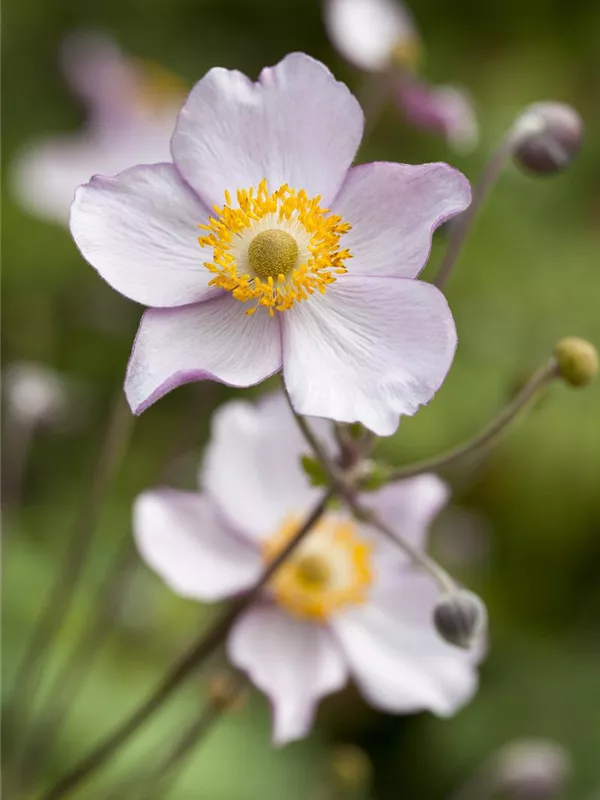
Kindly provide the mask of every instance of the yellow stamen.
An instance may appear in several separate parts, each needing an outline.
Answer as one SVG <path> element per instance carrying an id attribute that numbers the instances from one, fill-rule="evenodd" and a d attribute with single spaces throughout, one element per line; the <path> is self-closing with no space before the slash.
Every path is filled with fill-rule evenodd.
<path id="1" fill-rule="evenodd" d="M 362 539 L 354 523 L 329 514 L 320 524 L 316 526 L 287 561 L 280 567 L 271 581 L 270 588 L 277 603 L 297 617 L 323 621 L 336 611 L 346 606 L 361 604 L 365 601 L 368 589 L 373 579 L 371 545 Z M 264 545 L 263 554 L 266 562 L 272 560 L 296 533 L 299 523 L 297 519 L 288 519 L 270 540 Z"/>
<path id="2" fill-rule="evenodd" d="M 319 206 L 320 197 L 309 198 L 305 191 L 292 189 L 285 184 L 270 194 L 263 179 L 257 189 L 239 189 L 236 194 L 237 206 L 233 208 L 231 194 L 225 191 L 225 206 L 214 206 L 215 215 L 206 224 L 198 226 L 207 233 L 199 237 L 200 247 L 213 249 L 212 260 L 205 263 L 205 267 L 215 275 L 209 284 L 231 292 L 234 298 L 242 303 L 254 302 L 245 312 L 252 315 L 261 305 L 272 315 L 277 311 L 284 311 L 318 291 L 322 293 L 341 275 L 347 272 L 344 261 L 352 256 L 348 249 L 340 249 L 340 239 L 352 227 L 338 216 Z"/>

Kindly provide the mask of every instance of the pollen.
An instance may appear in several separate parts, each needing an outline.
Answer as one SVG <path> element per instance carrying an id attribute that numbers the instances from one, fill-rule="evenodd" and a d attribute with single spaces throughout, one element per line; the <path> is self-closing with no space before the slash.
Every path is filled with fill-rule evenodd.
<path id="1" fill-rule="evenodd" d="M 372 549 L 370 543 L 364 540 L 353 522 L 331 514 L 321 521 L 276 572 L 269 586 L 272 596 L 281 607 L 296 617 L 324 622 L 336 612 L 348 606 L 362 604 L 366 599 L 373 577 Z M 263 547 L 263 557 L 267 563 L 273 559 L 297 532 L 300 521 L 290 517 Z"/>
<path id="2" fill-rule="evenodd" d="M 265 179 L 257 187 L 238 190 L 234 202 L 229 192 L 225 191 L 225 205 L 214 207 L 214 214 L 207 223 L 199 226 L 204 233 L 197 239 L 202 249 L 211 251 L 212 258 L 203 264 L 213 275 L 210 285 L 229 291 L 236 300 L 247 305 L 246 314 L 253 314 L 260 308 L 266 309 L 271 316 L 289 309 L 296 303 L 306 300 L 316 293 L 325 293 L 326 288 L 347 272 L 345 261 L 351 257 L 350 249 L 341 246 L 341 239 L 352 227 L 340 217 L 320 206 L 320 196 L 309 198 L 305 190 L 292 189 L 286 183 L 270 193 Z"/>

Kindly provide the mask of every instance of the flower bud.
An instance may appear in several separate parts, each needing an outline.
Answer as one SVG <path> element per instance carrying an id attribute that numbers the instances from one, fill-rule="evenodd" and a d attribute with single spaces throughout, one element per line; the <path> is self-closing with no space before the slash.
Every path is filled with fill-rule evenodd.
<path id="1" fill-rule="evenodd" d="M 583 123 L 578 113 L 570 106 L 556 102 L 543 102 L 534 104 L 527 108 L 517 120 L 514 129 L 515 141 L 514 158 L 518 165 L 533 174 L 551 174 L 566 168 L 580 149 L 583 135 Z"/>
<path id="2" fill-rule="evenodd" d="M 350 793 L 354 796 L 367 791 L 372 779 L 372 764 L 367 754 L 358 746 L 350 744 L 340 744 L 332 751 L 330 764 L 332 780 L 339 789 L 346 793 Z"/>
<path id="3" fill-rule="evenodd" d="M 597 376 L 599 367 L 597 350 L 589 341 L 575 337 L 568 337 L 559 341 L 555 347 L 554 352 L 559 374 L 565 382 L 575 387 L 585 386 L 592 382 Z"/>
<path id="4" fill-rule="evenodd" d="M 433 614 L 433 618 L 436 629 L 442 638 L 449 643 L 468 650 L 483 631 L 487 620 L 487 614 L 485 606 L 478 596 L 467 590 L 459 589 L 451 594 L 445 594 L 437 601 Z"/>
<path id="5" fill-rule="evenodd" d="M 238 708 L 243 704 L 243 693 L 240 689 L 239 683 L 228 671 L 223 671 L 215 674 L 210 681 L 208 689 L 208 694 L 211 704 L 217 709 L 221 711 Z"/>
<path id="6" fill-rule="evenodd" d="M 562 795 L 571 768 L 569 755 L 563 747 L 557 743 L 541 739 L 524 739 L 510 742 L 501 749 L 494 758 L 492 764 L 494 789 L 503 797 L 519 800 L 552 800 Z"/>

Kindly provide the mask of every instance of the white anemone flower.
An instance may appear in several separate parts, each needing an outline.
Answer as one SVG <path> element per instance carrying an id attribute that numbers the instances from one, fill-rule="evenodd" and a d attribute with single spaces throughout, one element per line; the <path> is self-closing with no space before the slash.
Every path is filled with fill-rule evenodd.
<path id="1" fill-rule="evenodd" d="M 122 53 L 112 40 L 99 34 L 79 32 L 73 34 L 66 39 L 61 50 L 61 66 L 65 81 L 84 106 L 86 113 L 84 129 L 76 133 L 43 137 L 26 145 L 13 164 L 12 179 L 14 191 L 19 201 L 29 213 L 62 225 L 68 225 L 69 210 L 76 188 L 95 174 L 112 175 L 140 162 L 150 164 L 170 160 L 169 141 L 185 91 L 178 79 L 158 65 L 137 60 Z"/>
<path id="2" fill-rule="evenodd" d="M 444 717 L 455 713 L 477 690 L 476 654 L 445 643 L 433 628 L 432 613 L 439 591 L 433 579 L 412 567 L 400 548 L 338 508 L 331 507 L 275 574 L 258 602 L 247 609 L 232 627 L 227 646 L 230 661 L 247 673 L 254 684 L 268 696 L 274 709 L 274 743 L 283 744 L 309 734 L 320 699 L 338 690 L 352 677 L 367 701 L 380 710 L 401 714 L 427 710 Z M 263 398 L 256 406 L 239 400 L 227 403 L 217 411 L 201 474 L 202 493 L 184 492 L 163 488 L 145 492 L 135 500 L 134 533 L 141 556 L 176 594 L 199 601 L 219 601 L 247 590 L 255 584 L 268 563 L 291 538 L 319 497 L 319 490 L 308 485 L 299 460 L 306 447 L 281 394 Z M 417 548 L 424 548 L 428 526 L 448 497 L 445 485 L 434 475 L 424 475 L 364 496 L 364 501 Z"/>

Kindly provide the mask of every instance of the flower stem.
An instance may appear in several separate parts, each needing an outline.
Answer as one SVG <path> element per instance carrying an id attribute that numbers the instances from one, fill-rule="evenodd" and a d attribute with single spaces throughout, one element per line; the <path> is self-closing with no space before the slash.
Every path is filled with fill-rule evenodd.
<path id="1" fill-rule="evenodd" d="M 98 770 L 163 704 L 193 671 L 205 661 L 225 640 L 234 622 L 257 598 L 274 573 L 300 543 L 308 532 L 324 514 L 332 494 L 328 490 L 312 510 L 299 530 L 282 551 L 268 565 L 255 585 L 249 592 L 233 601 L 222 613 L 207 633 L 203 634 L 180 658 L 172 667 L 152 694 L 114 731 L 107 736 L 94 750 L 65 775 L 47 792 L 39 800 L 57 800 L 66 796 L 80 784 Z"/>
<path id="2" fill-rule="evenodd" d="M 458 589 L 454 580 L 447 571 L 425 552 L 416 548 L 388 525 L 378 516 L 374 510 L 361 506 L 353 496 L 349 495 L 344 498 L 355 516 L 360 520 L 374 527 L 395 544 L 405 551 L 415 564 L 431 574 L 443 591 L 452 594 Z"/>
<path id="3" fill-rule="evenodd" d="M 112 409 L 89 490 L 84 499 L 71 536 L 64 559 L 49 599 L 45 605 L 21 661 L 8 703 L 14 723 L 18 727 L 13 733 L 13 758 L 17 765 L 21 763 L 21 752 L 24 745 L 24 735 L 34 698 L 41 681 L 52 641 L 64 622 L 84 569 L 107 491 L 122 461 L 133 427 L 134 419 L 123 397 L 121 386 Z M 16 780 L 20 778 L 17 768 Z"/>
<path id="4" fill-rule="evenodd" d="M 550 359 L 547 363 L 538 369 L 522 389 L 483 430 L 467 441 L 439 455 L 393 470 L 389 476 L 387 482 L 406 479 L 423 473 L 439 471 L 452 465 L 457 461 L 488 445 L 501 435 L 540 391 L 544 388 L 554 379 L 558 377 L 557 366 L 554 359 Z"/>
<path id="5" fill-rule="evenodd" d="M 493 153 L 484 169 L 480 179 L 474 187 L 471 204 L 458 218 L 455 226 L 451 231 L 447 250 L 433 282 L 438 288 L 443 289 L 448 280 L 477 214 L 487 198 L 491 190 L 504 168 L 514 149 L 514 132 L 512 127 L 505 135 L 497 149 Z"/>

